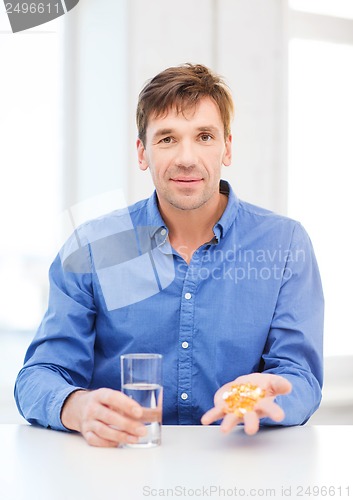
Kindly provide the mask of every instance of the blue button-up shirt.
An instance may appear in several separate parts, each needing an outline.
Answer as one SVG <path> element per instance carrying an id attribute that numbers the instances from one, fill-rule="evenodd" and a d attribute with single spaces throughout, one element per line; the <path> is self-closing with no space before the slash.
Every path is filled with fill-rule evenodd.
<path id="1" fill-rule="evenodd" d="M 25 364 L 16 381 L 15 396 L 20 412 L 28 421 L 57 429 L 64 429 L 60 419 L 63 403 L 70 393 L 79 388 L 92 389 L 104 387 L 120 390 L 120 354 L 142 352 L 162 353 L 163 357 L 164 389 L 163 422 L 167 424 L 199 424 L 202 414 L 212 407 L 214 394 L 219 387 L 241 375 L 256 372 L 281 374 L 294 385 L 291 394 L 276 398 L 286 413 L 283 425 L 301 424 L 306 421 L 318 406 L 321 398 L 322 364 L 323 298 L 318 268 L 309 238 L 300 223 L 238 200 L 227 182 L 221 181 L 220 190 L 228 195 L 228 204 L 222 216 L 213 229 L 214 237 L 195 251 L 189 264 L 183 259 L 182 248 L 178 252 L 169 245 L 168 229 L 159 212 L 156 194 L 126 209 L 116 211 L 79 227 L 65 245 L 51 266 L 49 307 L 25 358 Z M 264 418 L 263 424 L 274 423 Z"/>

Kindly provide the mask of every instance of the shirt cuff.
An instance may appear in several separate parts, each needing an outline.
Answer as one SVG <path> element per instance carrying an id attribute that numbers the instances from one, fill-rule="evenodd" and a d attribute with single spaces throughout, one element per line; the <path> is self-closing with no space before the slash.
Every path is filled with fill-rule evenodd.
<path id="1" fill-rule="evenodd" d="M 71 386 L 53 393 L 53 398 L 52 398 L 49 406 L 48 413 L 49 418 L 48 421 L 48 425 L 51 429 L 64 431 L 69 432 L 74 432 L 64 426 L 61 421 L 61 414 L 63 406 L 67 398 L 74 392 L 81 390 L 86 390 L 80 387 L 73 387 Z"/>

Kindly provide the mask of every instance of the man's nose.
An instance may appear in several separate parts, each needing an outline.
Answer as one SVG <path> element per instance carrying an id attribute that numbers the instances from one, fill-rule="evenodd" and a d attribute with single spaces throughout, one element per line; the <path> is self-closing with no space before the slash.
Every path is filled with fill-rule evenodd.
<path id="1" fill-rule="evenodd" d="M 196 156 L 196 152 L 194 147 L 191 141 L 181 141 L 178 146 L 177 151 L 176 162 L 177 166 L 187 168 L 193 167 L 197 164 Z"/>

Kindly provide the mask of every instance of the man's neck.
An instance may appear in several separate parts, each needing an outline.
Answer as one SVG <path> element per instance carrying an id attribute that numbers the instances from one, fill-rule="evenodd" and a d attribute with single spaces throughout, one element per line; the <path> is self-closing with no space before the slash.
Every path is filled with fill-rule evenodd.
<path id="1" fill-rule="evenodd" d="M 189 263 L 194 252 L 202 245 L 212 240 L 214 235 L 213 228 L 222 215 L 226 207 L 228 200 L 227 196 L 221 193 L 215 203 L 208 207 L 203 206 L 198 209 L 190 210 L 180 210 L 169 205 L 168 207 L 159 206 L 161 214 L 169 230 L 169 240 L 174 249 Z"/>

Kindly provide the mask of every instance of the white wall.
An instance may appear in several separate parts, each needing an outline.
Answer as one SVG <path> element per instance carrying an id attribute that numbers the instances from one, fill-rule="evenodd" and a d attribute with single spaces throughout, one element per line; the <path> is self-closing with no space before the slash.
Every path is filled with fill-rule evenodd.
<path id="1" fill-rule="evenodd" d="M 226 77 L 233 91 L 236 108 L 236 116 L 233 129 L 234 141 L 234 156 L 233 165 L 227 172 L 226 176 L 234 186 L 239 196 L 251 202 L 282 213 L 286 212 L 286 104 L 285 100 L 286 76 L 285 11 L 285 2 L 274 0 L 221 0 L 218 4 L 217 70 Z"/>
<path id="2" fill-rule="evenodd" d="M 64 184 L 65 190 L 65 208 L 98 194 L 117 189 L 126 189 L 127 175 L 128 110 L 127 106 L 128 84 L 127 70 L 128 64 L 127 29 L 127 0 L 84 0 L 65 16 L 65 29 L 63 34 L 64 52 L 63 122 L 64 138 L 62 163 L 65 174 Z"/>

